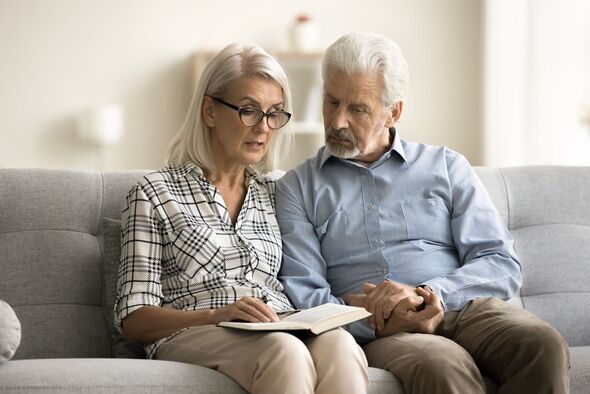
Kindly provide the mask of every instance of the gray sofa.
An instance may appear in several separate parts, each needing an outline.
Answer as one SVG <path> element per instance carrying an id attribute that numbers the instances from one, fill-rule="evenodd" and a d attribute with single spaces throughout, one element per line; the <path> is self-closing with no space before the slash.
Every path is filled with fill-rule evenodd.
<path id="1" fill-rule="evenodd" d="M 0 297 L 14 308 L 22 325 L 22 342 L 13 359 L 0 365 L 0 393 L 180 393 L 244 393 L 236 383 L 217 371 L 182 363 L 146 360 L 113 358 L 113 347 L 108 321 L 112 317 L 105 306 L 101 217 L 119 218 L 124 196 L 142 172 L 95 173 L 34 169 L 0 170 Z M 572 348 L 572 394 L 590 393 L 590 168 L 570 167 L 523 167 L 502 169 L 478 168 L 478 172 L 513 235 L 524 266 L 524 284 L 519 295 L 511 301 L 542 317 L 559 330 Z M 401 384 L 388 372 L 372 368 L 370 393 L 404 393 Z M 488 381 L 490 392 L 497 392 L 494 384 Z"/>

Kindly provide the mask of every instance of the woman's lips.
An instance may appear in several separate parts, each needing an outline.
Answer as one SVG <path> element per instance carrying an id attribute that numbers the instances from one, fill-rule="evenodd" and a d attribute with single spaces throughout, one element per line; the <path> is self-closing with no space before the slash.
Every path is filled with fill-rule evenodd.
<path id="1" fill-rule="evenodd" d="M 246 144 L 246 146 L 252 149 L 260 149 L 264 147 L 264 143 L 262 142 L 252 141 L 248 141 L 244 143 Z"/>

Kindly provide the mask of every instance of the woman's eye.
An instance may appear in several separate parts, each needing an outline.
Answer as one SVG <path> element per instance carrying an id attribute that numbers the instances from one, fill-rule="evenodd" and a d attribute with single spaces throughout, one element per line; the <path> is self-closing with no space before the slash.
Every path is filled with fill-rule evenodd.
<path id="1" fill-rule="evenodd" d="M 251 115 L 255 114 L 260 111 L 259 110 L 252 108 L 242 108 L 242 114 L 247 115 Z"/>

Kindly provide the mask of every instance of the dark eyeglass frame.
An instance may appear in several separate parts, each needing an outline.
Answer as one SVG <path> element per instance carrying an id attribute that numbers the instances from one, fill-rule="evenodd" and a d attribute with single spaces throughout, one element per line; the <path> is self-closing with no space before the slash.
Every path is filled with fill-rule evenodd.
<path id="1" fill-rule="evenodd" d="M 277 111 L 265 112 L 260 109 L 256 108 L 248 107 L 242 107 L 236 106 L 225 101 L 217 97 L 209 96 L 213 100 L 230 108 L 238 112 L 239 119 L 245 126 L 249 127 L 253 127 L 257 125 L 266 117 L 267 126 L 271 129 L 276 130 L 281 128 L 285 126 L 289 121 L 292 115 L 291 113 L 284 111 Z M 254 124 L 249 125 L 245 123 L 243 119 L 243 115 L 244 111 L 255 111 L 261 113 L 262 115 L 258 121 Z M 284 114 L 287 118 L 286 122 L 282 125 L 278 127 L 271 126 L 268 120 L 268 117 L 275 114 Z"/>

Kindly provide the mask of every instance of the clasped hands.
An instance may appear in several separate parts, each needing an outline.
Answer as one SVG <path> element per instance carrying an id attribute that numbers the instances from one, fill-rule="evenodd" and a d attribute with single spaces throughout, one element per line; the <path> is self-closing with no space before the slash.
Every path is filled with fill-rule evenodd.
<path id="1" fill-rule="evenodd" d="M 385 281 L 378 285 L 367 283 L 363 284 L 363 294 L 350 294 L 344 297 L 345 302 L 350 305 L 363 307 L 373 314 L 368 320 L 374 328 L 377 337 L 389 336 L 401 332 L 434 333 L 444 315 L 444 309 L 438 296 L 429 288 L 413 287 L 392 281 Z"/>

